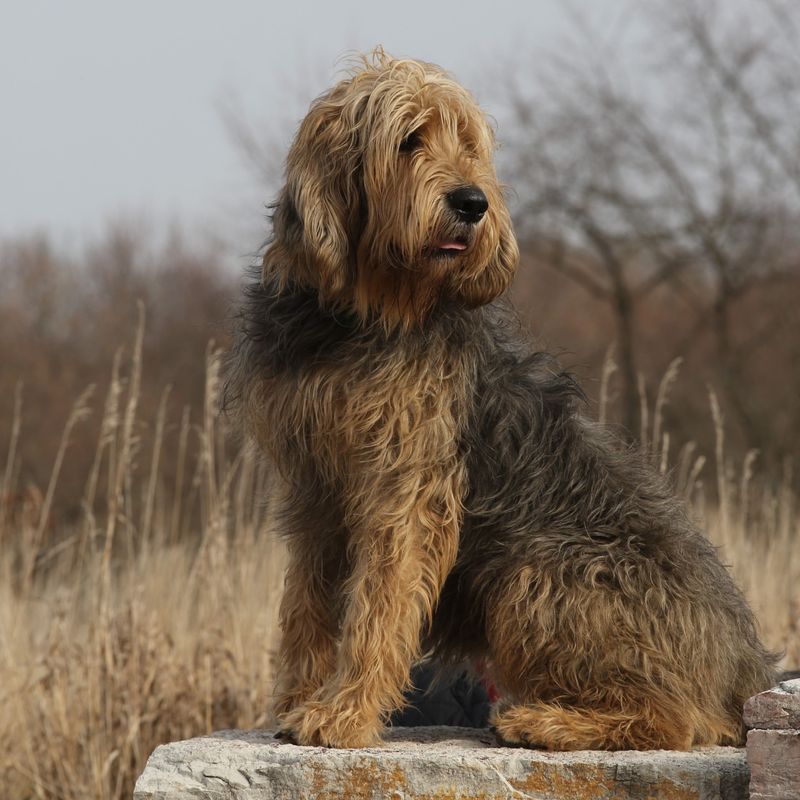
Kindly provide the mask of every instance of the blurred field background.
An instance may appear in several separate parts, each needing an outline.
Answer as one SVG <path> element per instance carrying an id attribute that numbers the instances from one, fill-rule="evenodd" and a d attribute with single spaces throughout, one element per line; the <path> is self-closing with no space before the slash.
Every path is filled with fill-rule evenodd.
<path id="1" fill-rule="evenodd" d="M 276 607 L 281 588 L 282 549 L 270 534 L 266 470 L 219 413 L 221 362 L 241 280 L 222 246 L 167 224 L 124 220 L 109 224 L 84 247 L 64 248 L 48 232 L 7 237 L 0 242 L 0 794 L 10 798 L 127 798 L 146 758 L 158 743 L 223 728 L 267 726 Z M 800 10 L 788 0 L 753 3 L 747 15 L 715 3 L 643 3 L 632 25 L 608 40 L 575 17 L 572 43 L 542 62 L 494 60 L 475 87 L 497 116 L 500 173 L 507 182 L 523 256 L 513 296 L 533 335 L 577 373 L 590 398 L 588 412 L 612 425 L 672 478 L 754 604 L 767 645 L 785 652 L 784 667 L 800 667 L 800 511 L 797 506 L 800 436 L 800 107 Z M 232 142 L 269 197 L 284 151 L 244 115 L 225 114 Z M 258 240 L 244 243 L 239 252 L 258 249 Z"/>

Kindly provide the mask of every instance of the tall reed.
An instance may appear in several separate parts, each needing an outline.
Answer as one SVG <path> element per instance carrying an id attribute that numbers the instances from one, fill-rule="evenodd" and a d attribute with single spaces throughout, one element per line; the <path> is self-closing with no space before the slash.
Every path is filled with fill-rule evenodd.
<path id="1" fill-rule="evenodd" d="M 76 402 L 65 429 L 46 492 L 18 486 L 15 448 L 24 415 L 24 390 L 14 408 L 12 444 L 3 474 L 0 520 L 0 796 L 12 798 L 128 798 L 149 753 L 161 742 L 207 733 L 219 728 L 267 725 L 277 598 L 280 592 L 284 550 L 269 534 L 264 473 L 251 450 L 231 444 L 224 419 L 218 414 L 220 350 L 208 348 L 205 414 L 193 423 L 184 411 L 176 438 L 168 435 L 168 394 L 166 390 L 155 420 L 151 451 L 141 452 L 142 435 L 148 423 L 138 418 L 144 315 L 140 310 L 140 324 L 124 369 L 121 353 L 113 362 L 93 464 L 87 479 L 80 519 L 54 527 L 49 517 L 52 491 L 63 469 L 69 469 L 69 446 L 91 411 L 89 389 Z M 173 486 L 158 472 L 163 449 L 178 446 L 182 467 Z"/>

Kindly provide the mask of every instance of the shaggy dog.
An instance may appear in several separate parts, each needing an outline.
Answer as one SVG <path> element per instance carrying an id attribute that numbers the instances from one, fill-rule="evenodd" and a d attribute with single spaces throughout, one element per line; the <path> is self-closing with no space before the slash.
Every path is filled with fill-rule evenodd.
<path id="1" fill-rule="evenodd" d="M 291 147 L 261 276 L 248 287 L 228 377 L 230 394 L 242 422 L 280 475 L 280 517 L 290 556 L 280 616 L 282 634 L 275 710 L 285 733 L 300 744 L 355 748 L 376 743 L 388 714 L 402 704 L 411 664 L 427 651 L 444 660 L 486 660 L 505 701 L 492 715 L 497 734 L 504 742 L 556 749 L 674 748 L 742 741 L 741 709 L 745 698 L 771 685 L 773 658 L 759 643 L 752 614 L 713 549 L 688 520 L 681 505 L 639 454 L 624 448 L 582 415 L 580 390 L 550 357 L 529 348 L 500 298 L 514 274 L 519 252 L 493 164 L 493 132 L 472 96 L 433 64 L 391 58 L 379 51 L 312 104 Z"/>

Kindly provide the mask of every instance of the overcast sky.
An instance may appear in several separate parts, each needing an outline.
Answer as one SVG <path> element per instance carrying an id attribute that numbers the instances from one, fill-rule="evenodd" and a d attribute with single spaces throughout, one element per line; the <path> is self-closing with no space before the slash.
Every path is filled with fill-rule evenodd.
<path id="1" fill-rule="evenodd" d="M 195 0 L 50 0 L 0 1 L 0 237 L 45 230 L 59 238 L 78 241 L 100 230 L 107 221 L 134 216 L 156 223 L 176 220 L 187 227 L 232 232 L 239 222 L 259 221 L 266 196 L 246 168 L 222 120 L 220 108 L 233 108 L 266 131 L 291 130 L 310 100 L 334 80 L 338 59 L 349 50 L 365 50 L 382 43 L 390 53 L 432 60 L 452 70 L 492 110 L 484 79 L 499 60 L 512 63 L 523 52 L 529 65 L 532 53 L 552 45 L 571 25 L 560 0 L 479 0 L 439 2 L 416 0 L 388 3 L 341 1 L 321 3 L 245 0 L 212 3 Z M 572 6 L 608 23 L 610 15 L 624 13 L 622 0 L 576 0 Z"/>

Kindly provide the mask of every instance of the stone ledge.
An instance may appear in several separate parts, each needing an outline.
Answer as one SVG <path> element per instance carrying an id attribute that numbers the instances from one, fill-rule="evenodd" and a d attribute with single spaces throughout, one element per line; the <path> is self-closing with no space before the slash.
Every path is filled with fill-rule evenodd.
<path id="1" fill-rule="evenodd" d="M 800 679 L 790 679 L 749 699 L 744 706 L 744 722 L 750 729 L 747 738 L 747 757 L 751 769 L 750 800 L 793 800 L 800 797 Z"/>
<path id="2" fill-rule="evenodd" d="M 747 757 L 751 769 L 750 792 L 750 800 L 795 800 L 800 797 L 800 730 L 750 730 L 747 739 Z"/>
<path id="3" fill-rule="evenodd" d="M 746 727 L 767 730 L 795 730 L 800 729 L 800 679 L 785 680 L 769 690 L 750 698 L 744 705 L 743 717 Z"/>
<path id="4" fill-rule="evenodd" d="M 350 800 L 504 800 L 508 798 L 539 800 L 743 800 L 748 797 L 749 772 L 744 749 L 717 747 L 696 749 L 690 752 L 648 751 L 549 753 L 544 751 L 498 747 L 489 731 L 458 728 L 420 728 L 389 731 L 382 747 L 357 750 L 332 750 L 291 745 L 275 739 L 270 731 L 223 731 L 209 736 L 160 746 L 154 751 L 136 785 L 133 800 L 231 799 L 244 800 L 333 800 L 340 797 Z"/>

